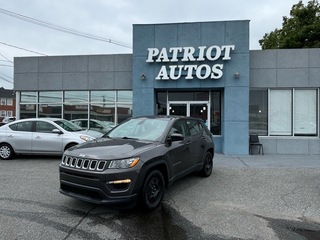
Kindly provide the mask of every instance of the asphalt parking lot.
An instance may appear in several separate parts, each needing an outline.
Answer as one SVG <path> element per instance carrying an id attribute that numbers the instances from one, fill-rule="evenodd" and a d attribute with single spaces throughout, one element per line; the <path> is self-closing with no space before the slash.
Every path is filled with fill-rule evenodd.
<path id="1" fill-rule="evenodd" d="M 61 158 L 33 157 L 21 157 L 8 161 L 0 161 L 0 239 L 102 239 L 216 239 L 220 240 L 253 239 L 283 239 L 287 240 L 304 239 L 315 240 L 320 238 L 320 156 L 270 156 L 266 155 L 242 156 L 232 156 L 216 155 L 214 173 L 208 178 L 203 178 L 193 175 L 187 177 L 177 182 L 167 191 L 161 207 L 155 211 L 149 213 L 143 212 L 139 208 L 128 209 L 117 207 L 99 206 L 74 200 L 58 193 L 59 183 L 58 166 Z"/>

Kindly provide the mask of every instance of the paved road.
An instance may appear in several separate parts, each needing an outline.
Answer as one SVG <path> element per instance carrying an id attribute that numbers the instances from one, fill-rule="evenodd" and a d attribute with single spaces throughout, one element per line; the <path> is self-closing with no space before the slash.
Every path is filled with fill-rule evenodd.
<path id="1" fill-rule="evenodd" d="M 229 156 L 217 155 L 215 159 L 216 167 L 212 176 L 206 179 L 193 175 L 176 182 L 166 193 L 163 203 L 159 209 L 150 213 L 143 212 L 139 209 L 122 209 L 90 204 L 71 199 L 58 193 L 59 183 L 58 172 L 59 158 L 29 157 L 22 157 L 9 161 L 0 161 L 0 239 L 30 239 L 34 240 L 43 239 L 143 239 L 206 239 L 228 240 L 245 239 L 283 239 L 287 240 L 304 239 L 314 240 L 320 238 L 320 156 Z"/>

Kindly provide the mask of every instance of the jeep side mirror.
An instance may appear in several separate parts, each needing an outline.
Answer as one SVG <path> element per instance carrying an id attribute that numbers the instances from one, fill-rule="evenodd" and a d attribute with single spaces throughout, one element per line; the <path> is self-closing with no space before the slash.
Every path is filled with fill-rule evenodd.
<path id="1" fill-rule="evenodd" d="M 172 135 L 168 137 L 170 138 L 168 138 L 171 142 L 176 141 L 180 141 L 184 140 L 184 136 L 182 134 L 178 133 L 172 133 L 174 134 L 170 134 Z"/>

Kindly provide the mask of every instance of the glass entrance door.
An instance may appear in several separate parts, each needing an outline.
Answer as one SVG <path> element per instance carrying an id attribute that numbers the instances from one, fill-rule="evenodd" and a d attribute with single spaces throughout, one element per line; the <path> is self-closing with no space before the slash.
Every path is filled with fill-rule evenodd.
<path id="1" fill-rule="evenodd" d="M 187 116 L 187 103 L 183 103 L 175 102 L 173 103 L 169 103 L 167 109 L 169 112 L 168 111 L 167 115 L 174 115 L 183 116 Z"/>
<path id="2" fill-rule="evenodd" d="M 167 111 L 167 115 L 173 115 L 188 116 L 193 117 L 200 118 L 205 122 L 209 129 L 210 129 L 210 121 L 208 121 L 210 114 L 210 109 L 209 102 L 203 101 L 196 101 L 184 102 L 170 101 L 168 102 Z"/>

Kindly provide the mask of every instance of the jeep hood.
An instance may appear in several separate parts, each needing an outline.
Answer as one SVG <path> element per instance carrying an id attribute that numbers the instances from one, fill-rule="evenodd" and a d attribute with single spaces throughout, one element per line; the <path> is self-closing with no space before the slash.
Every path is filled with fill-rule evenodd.
<path id="1" fill-rule="evenodd" d="M 72 156 L 79 157 L 95 159 L 103 159 L 107 160 L 127 158 L 139 155 L 142 151 L 143 152 L 147 151 L 156 147 L 157 143 L 155 142 L 149 142 L 130 139 L 114 139 L 102 138 L 97 140 L 84 143 L 68 149 L 65 153 Z"/>

